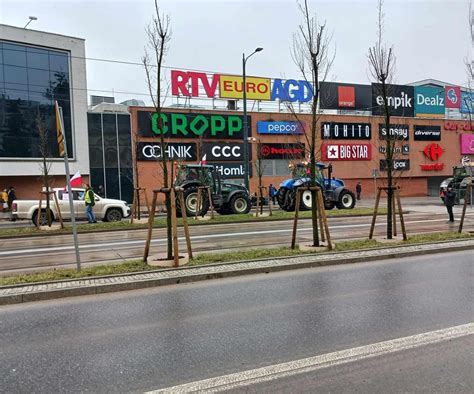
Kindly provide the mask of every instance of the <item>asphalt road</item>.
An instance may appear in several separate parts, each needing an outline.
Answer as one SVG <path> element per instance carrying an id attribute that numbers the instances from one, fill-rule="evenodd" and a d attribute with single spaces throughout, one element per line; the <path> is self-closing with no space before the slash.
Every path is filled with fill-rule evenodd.
<path id="1" fill-rule="evenodd" d="M 193 251 L 197 253 L 218 250 L 238 250 L 244 248 L 273 247 L 291 244 L 292 220 L 284 221 L 196 226 L 190 227 Z M 43 269 L 54 267 L 75 267 L 75 253 L 71 235 L 48 236 L 12 239 L 0 242 L 0 274 L 10 274 L 14 272 Z M 81 260 L 84 265 L 105 262 L 120 262 L 126 259 L 137 259 L 142 257 L 147 230 L 131 230 L 133 231 L 105 232 L 79 235 Z M 408 234 L 438 231 L 457 230 L 458 221 L 454 226 L 446 222 L 446 213 L 443 211 L 435 213 L 429 212 L 412 212 L 404 217 Z M 333 240 L 368 238 L 371 217 L 329 218 L 330 232 Z M 300 220 L 297 242 L 308 243 L 312 240 L 311 220 Z M 163 229 L 154 229 L 151 254 L 165 251 L 165 234 Z M 383 237 L 385 233 L 385 219 L 382 215 L 377 221 L 375 235 Z M 465 230 L 474 230 L 474 212 L 468 211 Z M 180 230 L 180 250 L 185 251 L 185 244 L 182 232 Z M 397 231 L 400 235 L 400 224 Z"/>
<path id="2" fill-rule="evenodd" d="M 2 392 L 142 392 L 306 358 L 466 324 L 474 321 L 474 279 L 472 251 L 392 260 L 250 276 L 136 291 L 0 307 L 0 368 Z M 474 392 L 474 383 L 472 347 L 473 334 L 460 338 L 327 368 L 318 371 L 271 381 L 245 389 L 253 392 L 287 391 L 300 392 Z"/>

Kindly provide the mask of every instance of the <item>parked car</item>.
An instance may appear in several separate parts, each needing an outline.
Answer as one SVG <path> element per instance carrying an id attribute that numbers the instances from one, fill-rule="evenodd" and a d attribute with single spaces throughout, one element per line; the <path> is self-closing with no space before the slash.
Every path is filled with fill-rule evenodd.
<path id="1" fill-rule="evenodd" d="M 95 201 L 94 212 L 97 218 L 105 222 L 119 221 L 126 217 L 130 216 L 131 211 L 126 202 L 120 200 L 103 198 L 95 194 Z M 14 200 L 12 206 L 12 219 L 22 219 L 31 220 L 35 226 L 38 216 L 38 208 L 39 200 Z M 85 190 L 78 188 L 72 188 L 75 217 L 78 219 L 86 219 L 85 204 L 84 198 Z M 54 188 L 52 192 L 56 193 L 62 218 L 67 220 L 71 218 L 69 199 L 69 194 L 62 188 Z M 50 198 L 50 209 L 53 220 L 59 220 L 56 205 L 52 195 Z M 41 206 L 40 224 L 45 224 L 47 220 L 46 209 L 46 201 L 43 200 Z"/>

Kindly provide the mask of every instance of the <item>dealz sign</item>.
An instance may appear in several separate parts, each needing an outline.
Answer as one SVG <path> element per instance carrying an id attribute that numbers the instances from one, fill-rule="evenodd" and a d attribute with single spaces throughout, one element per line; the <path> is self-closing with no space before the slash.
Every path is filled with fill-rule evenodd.
<path id="1" fill-rule="evenodd" d="M 322 154 L 323 160 L 348 161 L 371 160 L 371 144 L 322 144 Z"/>
<path id="2" fill-rule="evenodd" d="M 204 114 L 198 113 L 161 113 L 161 117 L 162 129 L 160 129 L 158 118 L 158 114 L 145 111 L 138 111 L 137 115 L 138 123 L 138 131 L 141 136 L 150 137 L 159 137 L 162 133 L 165 138 L 192 138 L 215 139 L 243 139 L 243 116 L 237 115 Z M 249 126 L 249 135 L 251 135 L 251 121 L 250 116 L 246 116 Z"/>
<path id="3" fill-rule="evenodd" d="M 192 143 L 173 143 L 165 144 L 165 148 L 161 150 L 161 146 L 156 144 L 144 142 L 139 142 L 137 145 L 136 155 L 138 161 L 157 161 L 165 156 L 166 160 L 183 161 L 197 161 L 196 148 L 196 144 Z"/>

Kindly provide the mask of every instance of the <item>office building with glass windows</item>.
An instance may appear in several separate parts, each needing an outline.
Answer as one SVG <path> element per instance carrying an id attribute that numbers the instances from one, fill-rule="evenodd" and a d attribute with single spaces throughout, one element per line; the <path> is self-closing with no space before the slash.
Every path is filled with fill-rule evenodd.
<path id="1" fill-rule="evenodd" d="M 18 198 L 36 198 L 41 188 L 41 162 L 44 156 L 50 164 L 50 172 L 53 186 L 60 187 L 65 184 L 65 170 L 64 161 L 59 155 L 56 133 L 54 101 L 58 101 L 59 105 L 62 109 L 67 147 L 70 160 L 70 170 L 73 174 L 79 170 L 86 180 L 89 174 L 89 154 L 87 120 L 87 94 L 85 52 L 85 43 L 83 39 L 3 25 L 0 25 L 0 188 L 15 186 Z M 42 139 L 40 129 L 44 130 Z"/>

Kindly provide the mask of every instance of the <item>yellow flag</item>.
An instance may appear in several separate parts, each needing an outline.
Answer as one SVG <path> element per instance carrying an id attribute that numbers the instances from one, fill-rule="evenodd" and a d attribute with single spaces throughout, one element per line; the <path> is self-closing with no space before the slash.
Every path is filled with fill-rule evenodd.
<path id="1" fill-rule="evenodd" d="M 65 154 L 64 143 L 63 133 L 62 126 L 61 118 L 59 108 L 57 101 L 55 101 L 55 110 L 56 118 L 57 138 L 59 153 L 60 157 L 64 157 Z"/>

